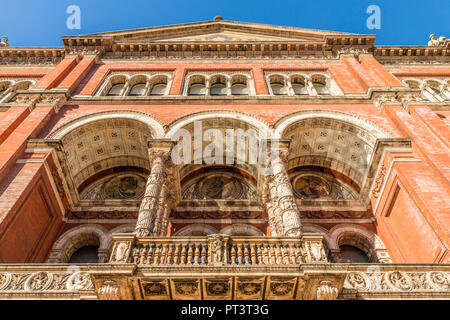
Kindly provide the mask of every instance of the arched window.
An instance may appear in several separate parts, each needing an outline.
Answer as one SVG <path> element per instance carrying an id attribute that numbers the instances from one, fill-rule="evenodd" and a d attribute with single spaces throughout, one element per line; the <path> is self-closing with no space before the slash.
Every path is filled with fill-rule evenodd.
<path id="1" fill-rule="evenodd" d="M 247 84 L 247 77 L 240 75 L 236 75 L 232 77 L 231 94 L 234 95 L 247 95 L 249 94 L 249 90 Z"/>
<path id="2" fill-rule="evenodd" d="M 107 96 L 120 96 L 123 90 L 125 84 L 123 83 L 119 83 L 114 85 L 109 89 Z"/>
<path id="3" fill-rule="evenodd" d="M 270 78 L 270 84 L 272 91 L 273 94 L 276 95 L 287 95 L 287 89 L 284 83 L 284 78 L 283 78 L 279 76 L 274 76 Z"/>
<path id="4" fill-rule="evenodd" d="M 150 92 L 150 95 L 155 96 L 161 96 L 165 94 L 167 86 L 167 84 L 163 83 L 160 83 L 153 85 Z"/>
<path id="5" fill-rule="evenodd" d="M 312 79 L 312 83 L 318 95 L 330 95 L 330 92 L 327 86 L 325 77 L 321 76 L 313 76 Z"/>
<path id="6" fill-rule="evenodd" d="M 340 262 L 345 263 L 368 263 L 369 259 L 365 252 L 354 246 L 348 245 L 343 245 L 339 247 L 341 255 L 340 256 Z"/>
<path id="7" fill-rule="evenodd" d="M 210 91 L 210 95 L 216 96 L 219 95 L 227 95 L 227 80 L 224 76 L 220 75 L 216 75 L 211 78 L 210 83 L 211 84 Z"/>
<path id="8" fill-rule="evenodd" d="M 236 83 L 232 85 L 231 90 L 232 95 L 248 95 L 248 88 L 246 84 L 240 83 Z"/>
<path id="9" fill-rule="evenodd" d="M 211 87 L 210 91 L 210 95 L 227 95 L 227 91 L 226 84 L 224 83 L 214 83 Z"/>
<path id="10" fill-rule="evenodd" d="M 144 83 L 138 83 L 134 85 L 133 86 L 128 94 L 131 96 L 142 96 L 145 94 L 146 84 Z"/>
<path id="11" fill-rule="evenodd" d="M 308 92 L 306 87 L 304 78 L 298 76 L 294 76 L 291 80 L 291 84 L 295 95 L 308 95 Z"/>
<path id="12" fill-rule="evenodd" d="M 84 246 L 75 251 L 72 255 L 69 260 L 69 263 L 97 263 L 99 262 L 98 251 L 98 246 L 87 245 L 89 246 Z"/>

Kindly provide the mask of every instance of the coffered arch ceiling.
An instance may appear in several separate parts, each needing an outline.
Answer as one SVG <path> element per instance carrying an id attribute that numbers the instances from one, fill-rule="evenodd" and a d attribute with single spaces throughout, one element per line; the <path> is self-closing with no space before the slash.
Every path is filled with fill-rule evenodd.
<path id="1" fill-rule="evenodd" d="M 147 140 L 156 136 L 161 136 L 163 130 L 149 125 L 148 121 L 145 122 L 134 114 L 126 114 L 100 113 L 81 118 L 69 123 L 49 135 L 51 139 L 59 138 L 63 147 L 64 161 L 72 176 L 75 187 L 79 186 L 90 177 L 104 170 L 117 167 L 136 167 L 149 169 L 148 151 Z"/>
<path id="2" fill-rule="evenodd" d="M 177 120 L 168 127 L 170 128 L 165 137 L 174 139 L 173 138 L 177 137 L 177 132 L 183 131 L 189 134 L 191 141 L 190 149 L 191 155 L 191 163 L 180 166 L 180 178 L 187 176 L 191 172 L 198 169 L 202 164 L 194 163 L 197 153 L 194 153 L 195 145 L 195 140 L 201 139 L 203 160 L 203 165 L 205 165 L 205 150 L 212 145 L 216 139 L 205 137 L 205 132 L 210 129 L 216 129 L 218 134 L 222 136 L 222 148 L 223 152 L 222 163 L 212 163 L 215 165 L 227 165 L 226 156 L 233 160 L 228 165 L 236 166 L 247 172 L 256 179 L 257 175 L 257 155 L 260 139 L 267 138 L 270 134 L 268 125 L 259 119 L 244 114 L 221 111 L 195 114 L 185 118 L 181 118 Z M 196 137 L 195 126 L 201 125 L 201 134 Z M 232 139 L 233 143 L 229 143 L 233 148 L 227 148 L 227 139 Z M 210 154 L 214 157 L 216 153 L 214 149 Z"/>
<path id="3" fill-rule="evenodd" d="M 282 138 L 291 140 L 288 162 L 288 170 L 305 166 L 312 166 L 329 168 L 339 172 L 348 177 L 361 187 L 362 187 L 372 159 L 377 138 L 386 136 L 380 131 L 367 129 L 349 121 L 343 117 L 340 119 L 336 117 L 331 117 L 325 115 L 316 117 L 302 118 L 292 122 L 284 127 L 280 133 Z"/>

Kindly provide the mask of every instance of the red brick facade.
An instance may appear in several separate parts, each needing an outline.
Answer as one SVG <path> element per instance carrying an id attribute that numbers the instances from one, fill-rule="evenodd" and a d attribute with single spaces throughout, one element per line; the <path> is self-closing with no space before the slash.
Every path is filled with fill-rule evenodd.
<path id="1" fill-rule="evenodd" d="M 333 51 L 335 55 L 309 58 L 310 54 L 295 59 L 272 47 L 271 58 L 245 57 L 241 59 L 217 59 L 205 57 L 199 59 L 183 58 L 130 59 L 139 48 L 121 48 L 118 39 L 119 47 L 113 52 L 132 50 L 131 55 L 119 55 L 115 58 L 105 52 L 112 49 L 105 47 L 95 52 L 87 45 L 88 53 L 75 53 L 74 44 L 65 44 L 65 57 L 56 63 L 48 65 L 29 64 L 25 67 L 6 62 L 4 56 L 12 56 L 22 50 L 17 48 L 0 48 L 0 82 L 7 79 L 32 79 L 37 81 L 26 91 L 17 91 L 17 95 L 26 95 L 28 99 L 11 101 L 1 100 L 0 129 L 0 263 L 45 263 L 56 240 L 65 232 L 84 223 L 67 218 L 72 210 L 66 189 L 61 187 L 64 174 L 56 169 L 55 162 L 58 151 L 51 151 L 48 145 L 38 145 L 57 129 L 84 116 L 106 111 L 130 110 L 150 115 L 168 128 L 178 119 L 197 113 L 225 110 L 247 115 L 267 123 L 268 127 L 275 128 L 286 118 L 298 112 L 326 111 L 342 113 L 365 121 L 381 129 L 391 139 L 410 139 L 412 148 L 386 148 L 382 165 L 385 174 L 375 177 L 379 195 L 372 193 L 368 210 L 371 218 L 353 219 L 306 219 L 304 224 L 317 226 L 329 230 L 340 224 L 360 225 L 380 237 L 394 263 L 450 263 L 450 139 L 449 120 L 450 100 L 433 102 L 426 100 L 403 102 L 398 95 L 411 89 L 401 80 L 413 78 L 445 81 L 450 87 L 450 48 L 448 44 L 433 56 L 402 56 L 397 52 L 390 57 L 377 53 L 381 49 L 388 49 L 366 44 L 366 49 L 349 53 Z M 256 95 L 246 98 L 195 98 L 183 95 L 186 75 L 192 72 L 208 73 L 243 72 L 250 74 Z M 98 98 L 97 93 L 111 74 L 157 73 L 170 73 L 172 77 L 168 94 L 162 98 L 134 99 L 130 98 L 120 99 Z M 267 75 L 271 73 L 296 73 L 327 73 L 343 94 L 325 99 L 314 97 L 304 99 L 270 95 Z M 109 230 L 124 224 L 134 223 L 136 217 L 123 221 L 94 221 Z M 255 227 L 269 235 L 269 225 L 255 223 Z M 170 232 L 175 232 L 186 224 L 171 223 Z M 218 230 L 228 224 L 209 223 Z M 42 96 L 48 94 L 58 98 L 43 101 Z M 387 95 L 395 99 L 382 102 L 381 95 Z M 426 51 L 427 47 L 415 47 L 411 49 Z M 307 52 L 315 50 L 313 43 Z"/>

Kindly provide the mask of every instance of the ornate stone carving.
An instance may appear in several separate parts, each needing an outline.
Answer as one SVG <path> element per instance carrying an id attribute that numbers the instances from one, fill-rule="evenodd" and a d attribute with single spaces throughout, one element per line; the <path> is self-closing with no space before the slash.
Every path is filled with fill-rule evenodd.
<path id="1" fill-rule="evenodd" d="M 389 103 L 397 103 L 397 101 L 395 93 L 383 93 L 385 94 L 380 94 L 375 96 L 374 101 L 375 106 L 380 110 L 382 110 L 385 105 Z"/>
<path id="2" fill-rule="evenodd" d="M 272 176 L 268 177 L 270 192 L 270 199 L 273 210 L 275 227 L 277 235 L 280 236 L 299 237 L 301 234 L 301 224 L 297 206 L 293 193 L 292 187 L 288 178 L 285 167 L 285 163 L 287 159 L 287 150 L 283 148 L 279 149 L 271 150 L 270 155 L 271 162 L 270 165 Z"/>
<path id="3" fill-rule="evenodd" d="M 383 164 L 378 175 L 376 179 L 374 188 L 372 194 L 372 195 L 374 198 L 378 198 L 387 172 L 386 168 Z"/>
<path id="4" fill-rule="evenodd" d="M 150 176 L 149 177 L 145 191 L 144 198 L 141 204 L 135 231 L 138 237 L 143 237 L 151 235 L 153 233 L 154 225 L 156 218 L 158 208 L 158 204 L 161 191 L 164 186 L 165 178 L 165 162 L 169 155 L 169 150 L 150 150 L 149 155 L 152 163 Z"/>
<path id="5" fill-rule="evenodd" d="M 436 38 L 436 33 L 435 35 L 434 33 L 429 36 L 430 41 L 428 42 L 428 46 L 444 46 L 446 41 L 446 37 L 442 36 L 437 39 Z"/>
<path id="6" fill-rule="evenodd" d="M 230 286 L 228 282 L 222 281 L 213 281 L 209 282 L 209 281 L 205 283 L 207 294 L 213 296 L 222 296 L 227 294 L 230 288 Z"/>
<path id="7" fill-rule="evenodd" d="M 197 282 L 178 282 L 178 281 L 174 283 L 174 286 L 177 293 L 181 295 L 194 295 L 197 293 L 199 286 Z"/>
<path id="8" fill-rule="evenodd" d="M 323 245 L 321 242 L 313 241 L 305 241 L 304 245 L 305 247 L 306 253 L 309 261 L 306 262 L 327 262 L 327 259 Z"/>
<path id="9" fill-rule="evenodd" d="M 208 235 L 209 251 L 209 256 L 208 261 L 213 265 L 222 265 L 226 263 L 227 263 L 227 258 L 225 254 L 225 250 L 227 247 L 227 243 L 229 239 L 229 236 L 220 234 L 214 234 L 209 236 Z"/>
<path id="10" fill-rule="evenodd" d="M 408 272 L 396 270 L 392 271 L 383 271 L 376 267 L 366 272 L 358 271 L 353 271 L 348 273 L 344 283 L 344 288 L 355 289 L 361 292 L 382 291 L 406 292 L 411 291 L 432 291 L 436 290 L 441 291 L 446 291 L 450 289 L 450 278 L 448 273 L 440 271 L 418 272 Z"/>
<path id="11" fill-rule="evenodd" d="M 318 286 L 317 289 L 316 296 L 317 300 L 336 300 L 337 298 L 339 293 L 337 288 L 335 287 L 331 281 L 321 281 Z"/>
<path id="12" fill-rule="evenodd" d="M 66 284 L 66 288 L 71 291 L 86 290 L 93 290 L 94 288 L 93 284 L 90 277 L 89 273 L 81 272 L 76 272 L 70 276 L 67 280 Z"/>
<path id="13" fill-rule="evenodd" d="M 33 274 L 26 280 L 25 285 L 25 290 L 38 291 L 42 291 L 48 289 L 53 280 L 53 276 L 51 273 L 43 272 L 38 272 Z"/>
<path id="14" fill-rule="evenodd" d="M 294 287 L 294 283 L 290 282 L 274 282 L 270 284 L 270 293 L 276 296 L 284 296 L 288 295 L 292 291 Z"/>
<path id="15" fill-rule="evenodd" d="M 164 283 L 160 281 L 152 281 L 150 282 L 146 282 L 143 284 L 144 294 L 147 296 L 160 296 L 167 295 L 167 289 L 165 283 Z"/>
<path id="16" fill-rule="evenodd" d="M 9 47 L 8 41 L 8 37 L 4 36 L 3 36 L 1 41 L 0 42 L 0 47 Z"/>
<path id="17" fill-rule="evenodd" d="M 221 200 L 236 199 L 243 199 L 256 200 L 256 193 L 255 189 L 241 179 L 239 179 L 234 176 L 215 174 L 212 175 L 207 175 L 201 178 L 189 186 L 184 190 L 182 198 L 185 199 L 201 199 L 205 200 L 210 199 Z"/>
<path id="18" fill-rule="evenodd" d="M 12 277 L 11 273 L 5 272 L 1 273 L 0 274 L 0 290 L 2 290 L 7 287 L 10 282 Z"/>
<path id="19" fill-rule="evenodd" d="M 100 300 L 119 300 L 120 298 L 120 287 L 113 281 L 105 281 L 103 285 L 97 289 L 97 294 Z"/>
<path id="20" fill-rule="evenodd" d="M 135 200 L 143 198 L 146 182 L 145 178 L 140 174 L 129 172 L 131 173 L 120 174 L 111 176 L 105 179 L 101 179 L 98 183 L 94 184 L 80 194 L 80 198 L 86 200 L 106 200 L 110 199 L 125 200 Z"/>
<path id="21" fill-rule="evenodd" d="M 115 244 L 115 247 L 113 252 L 111 261 L 114 262 L 127 262 L 129 255 L 131 246 L 131 242 L 119 242 Z"/>

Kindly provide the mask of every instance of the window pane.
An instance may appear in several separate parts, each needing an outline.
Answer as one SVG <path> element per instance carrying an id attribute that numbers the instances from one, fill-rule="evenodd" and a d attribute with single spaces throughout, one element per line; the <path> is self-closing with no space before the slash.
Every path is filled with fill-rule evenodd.
<path id="1" fill-rule="evenodd" d="M 231 89 L 231 93 L 234 95 L 248 95 L 248 89 L 246 85 L 244 84 L 234 84 Z"/>
<path id="2" fill-rule="evenodd" d="M 151 90 L 151 95 L 164 95 L 166 90 L 166 84 L 157 84 L 153 86 Z"/>
<path id="3" fill-rule="evenodd" d="M 313 83 L 314 87 L 316 90 L 318 95 L 327 95 L 329 94 L 329 90 L 328 89 L 324 84 L 320 83 Z"/>
<path id="4" fill-rule="evenodd" d="M 298 83 L 291 84 L 295 94 L 298 95 L 304 95 L 308 94 L 307 90 L 305 86 L 305 85 Z"/>
<path id="5" fill-rule="evenodd" d="M 122 82 L 121 84 L 117 84 L 111 87 L 111 88 L 108 93 L 108 96 L 118 96 L 120 95 L 122 90 L 124 86 L 124 85 Z"/>
<path id="6" fill-rule="evenodd" d="M 227 95 L 227 89 L 225 84 L 219 83 L 215 83 L 217 84 L 212 85 L 210 90 L 210 94 L 213 95 Z"/>
<path id="7" fill-rule="evenodd" d="M 192 95 L 205 95 L 206 93 L 206 89 L 204 84 L 193 84 L 195 85 L 191 85 L 191 87 L 189 89 L 189 94 Z"/>
<path id="8" fill-rule="evenodd" d="M 273 94 L 276 95 L 285 95 L 287 94 L 287 90 L 284 86 L 283 84 L 276 83 L 272 83 L 274 84 L 271 84 Z"/>
<path id="9" fill-rule="evenodd" d="M 138 84 L 137 84 L 132 87 L 129 93 L 130 96 L 141 96 L 145 94 L 145 87 L 146 85 L 142 83 Z"/>

